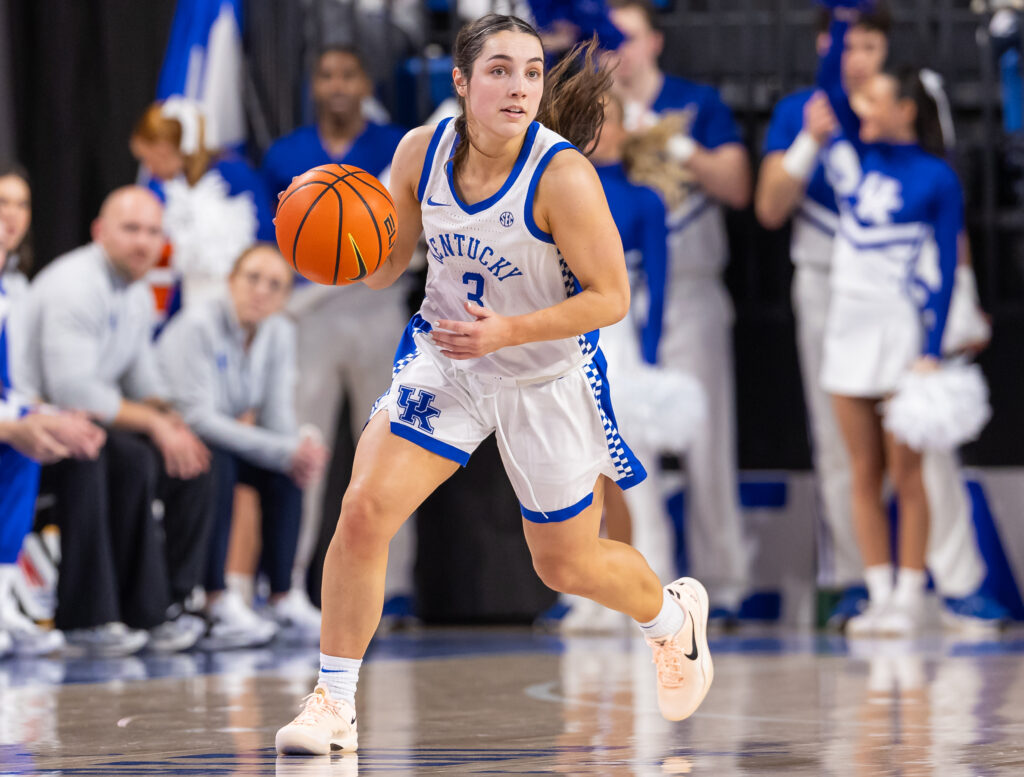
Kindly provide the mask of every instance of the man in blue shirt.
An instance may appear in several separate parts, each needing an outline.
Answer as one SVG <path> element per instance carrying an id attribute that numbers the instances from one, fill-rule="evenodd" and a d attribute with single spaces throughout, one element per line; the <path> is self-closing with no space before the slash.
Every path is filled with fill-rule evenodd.
<path id="1" fill-rule="evenodd" d="M 299 376 L 297 408 L 298 422 L 321 429 L 327 448 L 333 452 L 338 415 L 346 397 L 352 410 L 351 427 L 360 429 L 375 401 L 390 385 L 394 349 L 407 321 L 408 284 L 403 280 L 384 290 L 374 291 L 359 283 L 344 287 L 317 286 L 298 277 L 289 307 L 297 326 L 297 367 Z M 273 143 L 263 159 L 262 175 L 273 198 L 286 189 L 292 178 L 317 165 L 336 164 L 355 165 L 380 178 L 386 186 L 392 156 L 405 131 L 397 127 L 372 123 L 363 114 L 363 101 L 372 94 L 372 85 L 359 54 L 352 47 L 334 46 L 324 49 L 315 62 L 311 83 L 317 122 L 299 128 Z M 305 575 L 314 553 L 322 514 L 325 477 L 304 490 L 302 525 L 295 562 L 294 587 L 305 590 Z M 411 588 L 411 566 L 401 564 L 402 548 L 412 554 L 407 529 L 393 543 L 389 575 L 404 569 L 398 580 L 389 579 L 389 594 L 408 593 Z"/>

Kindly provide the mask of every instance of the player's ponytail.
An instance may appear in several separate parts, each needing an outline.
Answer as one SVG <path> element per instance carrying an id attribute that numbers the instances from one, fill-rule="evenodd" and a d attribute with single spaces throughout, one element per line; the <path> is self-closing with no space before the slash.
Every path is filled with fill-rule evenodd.
<path id="1" fill-rule="evenodd" d="M 549 71 L 545 73 L 545 89 L 536 119 L 541 123 L 561 135 L 581 149 L 586 149 L 599 132 L 604 117 L 602 97 L 611 86 L 610 71 L 601 66 L 597 52 L 598 46 L 596 36 L 594 40 L 576 46 Z M 464 25 L 458 33 L 453 51 L 453 64 L 468 79 L 487 39 L 498 32 L 509 31 L 531 34 L 542 44 L 539 34 L 529 23 L 517 17 L 491 13 Z M 454 121 L 454 127 L 462 141 L 468 139 L 464 97 L 459 96 L 460 112 Z M 459 168 L 466 157 L 470 142 L 460 142 L 456 147 L 452 158 L 455 169 Z"/>
<path id="2" fill-rule="evenodd" d="M 611 71 L 600 62 L 598 39 L 596 35 L 589 41 L 580 43 L 567 53 L 551 71 L 545 74 L 545 88 L 537 118 L 540 123 L 564 137 L 581 150 L 587 150 L 598 135 L 604 120 L 604 96 L 609 91 L 612 82 Z"/>

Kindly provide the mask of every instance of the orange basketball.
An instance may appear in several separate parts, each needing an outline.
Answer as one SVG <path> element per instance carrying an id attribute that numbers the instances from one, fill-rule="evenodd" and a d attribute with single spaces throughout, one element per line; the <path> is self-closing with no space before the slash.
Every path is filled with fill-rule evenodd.
<path id="1" fill-rule="evenodd" d="M 314 168 L 295 178 L 279 199 L 275 220 L 277 242 L 281 251 L 299 273 L 310 280 L 324 285 L 346 285 L 361 280 L 374 272 L 389 255 L 395 242 L 397 221 L 393 199 L 383 184 L 365 170 L 349 165 L 328 164 Z"/>

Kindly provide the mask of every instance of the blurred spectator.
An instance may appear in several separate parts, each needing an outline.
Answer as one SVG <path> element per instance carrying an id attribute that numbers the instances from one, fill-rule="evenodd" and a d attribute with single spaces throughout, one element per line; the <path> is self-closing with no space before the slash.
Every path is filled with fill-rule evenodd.
<path id="1" fill-rule="evenodd" d="M 70 456 L 94 460 L 105 439 L 103 431 L 82 415 L 29 404 L 12 387 L 10 364 L 12 311 L 27 289 L 27 280 L 19 268 L 30 263 L 31 256 L 27 238 L 31 217 L 31 193 L 27 176 L 17 165 L 0 164 L 0 656 L 9 649 L 19 656 L 41 655 L 60 649 L 65 643 L 60 631 L 42 629 L 22 613 L 13 592 L 18 571 L 17 562 L 23 542 L 33 523 L 41 463 L 48 463 Z"/>
<path id="2" fill-rule="evenodd" d="M 384 290 L 373 290 L 360 283 L 342 287 L 319 286 L 300 279 L 288 308 L 298 328 L 298 369 L 303 378 L 298 387 L 297 408 L 299 422 L 321 429 L 329 450 L 334 451 L 338 417 L 346 397 L 353 414 L 351 425 L 360 430 L 377 398 L 388 389 L 398 337 L 407 320 L 408 281 L 403 279 Z M 356 49 L 332 46 L 319 55 L 312 76 L 312 93 L 317 115 L 316 124 L 301 127 L 275 142 L 266 153 L 261 171 L 270 191 L 282 192 L 294 177 L 317 165 L 336 163 L 357 166 L 380 178 L 387 186 L 390 161 L 404 131 L 392 125 L 379 125 L 367 120 L 362 113 L 363 99 L 371 92 L 371 83 Z M 295 566 L 295 586 L 304 590 L 306 574 L 320 533 L 325 481 L 320 479 L 306 489 L 303 520 Z M 412 586 L 410 562 L 412 551 L 411 528 L 402 530 L 393 544 L 388 586 L 388 596 L 410 594 Z"/>
<path id="3" fill-rule="evenodd" d="M 212 449 L 214 480 L 214 522 L 206 576 L 209 624 L 202 646 L 217 649 L 249 646 L 270 641 L 279 627 L 287 636 L 315 641 L 319 637 L 320 615 L 304 596 L 289 592 L 302 508 L 302 489 L 320 476 L 327 455 L 324 447 L 311 436 L 300 435 L 294 412 L 296 375 L 294 326 L 281 314 L 292 288 L 292 268 L 273 245 L 257 244 L 239 256 L 228 279 L 228 295 L 192 307 L 171 321 L 158 340 L 157 353 L 173 402 L 190 425 Z M 262 517 L 262 566 L 270 581 L 269 621 L 256 614 L 237 592 L 225 590 L 225 568 L 235 488 L 241 482 L 259 491 Z"/>
<path id="4" fill-rule="evenodd" d="M 173 248 L 171 266 L 181 277 L 180 299 L 170 310 L 222 294 L 226 278 L 235 258 L 256 240 L 273 241 L 275 236 L 269 198 L 260 178 L 245 160 L 229 152 L 220 152 L 206 146 L 204 136 L 205 122 L 197 103 L 178 97 L 150 105 L 135 126 L 131 138 L 131 151 L 152 176 L 150 186 L 165 203 L 164 226 Z"/>
<path id="5" fill-rule="evenodd" d="M 652 138 L 650 163 L 644 167 L 635 153 L 630 166 L 631 179 L 658 189 L 668 205 L 669 253 L 664 325 L 658 359 L 666 366 L 693 375 L 701 384 L 707 399 L 707 416 L 687 457 L 686 545 L 692 573 L 706 584 L 711 598 L 711 619 L 734 620 L 746 591 L 748 571 L 738 494 L 732 329 L 733 307 L 721 275 L 729 256 L 722 205 L 742 209 L 750 200 L 751 174 L 748 155 L 731 112 L 715 88 L 663 73 L 657 63 L 664 42 L 652 5 L 644 0 L 609 0 L 611 19 L 626 38 L 616 53 L 615 89 L 624 103 L 627 128 Z"/>
<path id="6" fill-rule="evenodd" d="M 43 477 L 56 496 L 62 546 L 56 622 L 71 644 L 100 655 L 128 654 L 145 646 L 165 651 L 189 648 L 203 631 L 200 619 L 181 613 L 181 603 L 198 583 L 206 556 L 209 522 L 209 452 L 166 403 L 151 344 L 153 297 L 142 279 L 158 259 L 164 241 L 160 203 L 150 190 L 134 186 L 117 189 L 107 197 L 92 228 L 93 242 L 54 260 L 32 282 L 20 320 L 25 340 L 19 374 L 27 392 L 63 408 L 87 412 L 108 427 L 106 443 L 95 461 L 66 460 L 44 470 Z M 163 507 L 162 531 L 152 506 L 158 497 Z"/>

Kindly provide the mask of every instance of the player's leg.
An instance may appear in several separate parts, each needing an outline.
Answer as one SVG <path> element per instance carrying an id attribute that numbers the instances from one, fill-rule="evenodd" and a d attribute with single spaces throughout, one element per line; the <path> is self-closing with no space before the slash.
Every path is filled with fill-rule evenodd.
<path id="1" fill-rule="evenodd" d="M 869 606 L 865 613 L 850 620 L 848 628 L 850 634 L 868 633 L 873 630 L 892 593 L 893 577 L 888 519 L 883 508 L 882 495 L 885 461 L 884 437 L 877 411 L 877 401 L 872 399 L 833 395 L 833 407 L 850 462 L 852 513 L 856 537 L 865 566 L 865 578 L 869 593 Z"/>
<path id="2" fill-rule="evenodd" d="M 360 662 L 381 618 L 389 541 L 420 503 L 455 471 L 459 464 L 391 433 L 388 412 L 379 412 L 371 419 L 360 438 L 356 451 L 351 481 L 343 499 L 340 517 L 325 559 L 322 593 L 321 670 L 317 688 L 307 700 L 302 714 L 277 733 L 276 746 L 280 753 L 327 754 L 333 748 L 355 750 L 358 742 L 355 727 L 354 696 Z"/>
<path id="3" fill-rule="evenodd" d="M 682 578 L 663 588 L 641 554 L 629 545 L 599 537 L 604 479 L 599 478 L 594 491 L 593 502 L 576 516 L 562 521 L 540 523 L 524 518 L 524 530 L 536 570 L 545 584 L 557 591 L 586 597 L 606 607 L 625 613 L 637 621 L 653 650 L 658 672 L 658 699 L 662 714 L 671 720 L 681 720 L 692 714 L 704 698 L 713 678 L 713 670 L 706 639 L 708 604 L 705 589 L 695 580 Z"/>
<path id="4" fill-rule="evenodd" d="M 889 607 L 879 621 L 879 631 L 896 635 L 910 635 L 921 629 L 924 623 L 925 590 L 926 586 L 925 557 L 928 543 L 929 515 L 928 500 L 924 484 L 921 453 L 894 439 L 892 435 L 886 434 L 886 457 L 890 480 L 896 493 L 899 506 L 898 565 L 895 588 Z"/>

